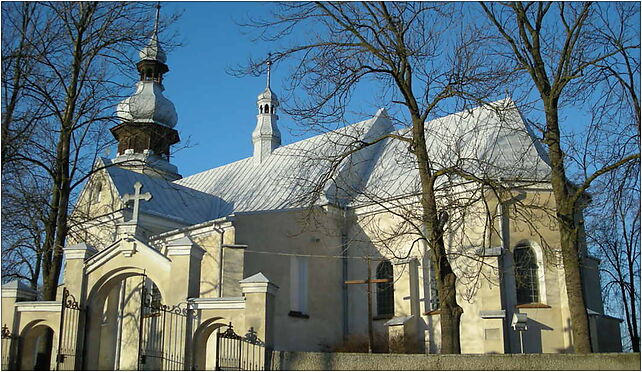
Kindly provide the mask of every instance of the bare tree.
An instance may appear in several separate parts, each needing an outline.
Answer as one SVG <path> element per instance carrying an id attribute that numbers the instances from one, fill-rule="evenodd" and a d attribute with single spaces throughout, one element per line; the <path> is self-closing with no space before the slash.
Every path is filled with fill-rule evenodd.
<path id="1" fill-rule="evenodd" d="M 600 9 L 609 5 L 588 3 L 530 3 L 512 2 L 512 3 L 480 4 L 488 18 L 498 31 L 500 42 L 495 52 L 515 64 L 516 68 L 524 73 L 538 94 L 538 102 L 543 108 L 545 119 L 543 131 L 543 141 L 547 147 L 552 170 L 552 184 L 555 197 L 557 218 L 560 229 L 561 249 L 571 316 L 575 352 L 586 353 L 591 351 L 588 322 L 582 290 L 579 258 L 583 251 L 581 214 L 584 195 L 595 179 L 631 161 L 639 160 L 639 153 L 626 147 L 621 148 L 622 152 L 613 156 L 604 157 L 601 162 L 592 165 L 589 172 L 576 185 L 572 184 L 569 175 L 567 152 L 564 144 L 565 122 L 560 116 L 561 107 L 568 102 L 578 101 L 576 96 L 585 75 L 590 76 L 590 72 L 613 57 L 639 47 L 639 41 L 619 36 L 609 44 L 595 42 L 604 39 L 601 30 L 610 28 L 610 20 L 601 16 Z"/>
<path id="2" fill-rule="evenodd" d="M 385 141 L 400 141 L 408 151 L 419 177 L 418 203 L 421 207 L 412 214 L 419 215 L 412 232 L 429 245 L 438 283 L 441 317 L 441 352 L 446 353 L 460 353 L 459 331 L 462 308 L 458 303 L 455 288 L 457 276 L 451 264 L 444 240 L 448 214 L 438 203 L 439 178 L 454 173 L 458 167 L 442 167 L 427 149 L 427 120 L 465 107 L 471 102 L 479 104 L 500 85 L 505 74 L 504 66 L 488 59 L 480 50 L 485 40 L 485 31 L 474 27 L 474 22 L 470 22 L 470 28 L 457 28 L 451 19 L 461 14 L 454 4 L 409 3 L 285 3 L 268 19 L 249 22 L 264 40 L 286 40 L 292 32 L 313 29 L 315 33 L 308 38 L 292 40 L 289 46 L 276 52 L 272 57 L 275 63 L 291 57 L 297 61 L 291 80 L 291 91 L 303 90 L 305 95 L 292 94 L 292 103 L 284 110 L 310 128 L 328 129 L 330 123 L 342 123 L 353 90 L 362 82 L 369 79 L 376 81 L 390 100 L 402 106 L 408 129 L 402 133 L 392 132 L 366 139 L 356 137 L 328 160 L 332 165 L 314 180 L 317 186 L 309 195 L 311 201 L 318 197 L 328 181 L 334 178 L 348 158 L 359 151 L 376 146 Z M 251 62 L 250 73 L 261 69 L 265 60 Z"/>
<path id="3" fill-rule="evenodd" d="M 18 36 L 11 72 L 10 85 L 3 86 L 3 101 L 8 103 L 3 108 L 3 174 L 7 167 L 20 170 L 3 177 L 3 196 L 9 193 L 19 196 L 20 190 L 35 190 L 37 185 L 49 187 L 48 191 L 39 190 L 38 195 L 48 201 L 40 206 L 24 203 L 23 208 L 42 208 L 38 218 L 38 246 L 31 246 L 37 253 L 42 275 L 44 300 L 55 300 L 62 259 L 62 252 L 69 230 L 69 211 L 78 190 L 96 169 L 92 169 L 96 160 L 112 143 L 107 128 L 114 120 L 114 105 L 130 87 L 127 77 L 134 80 L 129 67 L 135 63 L 130 53 L 141 48 L 148 39 L 154 14 L 149 3 L 64 2 L 34 3 L 7 3 L 2 5 L 3 25 L 10 26 L 5 31 Z M 5 157 L 4 149 L 12 150 L 10 158 Z M 34 267 L 33 275 L 38 275 Z"/>
<path id="4" fill-rule="evenodd" d="M 599 190 L 595 198 L 587 235 L 589 243 L 602 262 L 603 289 L 605 298 L 619 299 L 606 304 L 612 306 L 624 316 L 631 349 L 634 353 L 640 351 L 639 321 L 639 305 L 640 295 L 639 291 L 640 265 L 640 204 L 639 163 L 633 163 L 614 172 L 600 184 L 596 185 Z"/>

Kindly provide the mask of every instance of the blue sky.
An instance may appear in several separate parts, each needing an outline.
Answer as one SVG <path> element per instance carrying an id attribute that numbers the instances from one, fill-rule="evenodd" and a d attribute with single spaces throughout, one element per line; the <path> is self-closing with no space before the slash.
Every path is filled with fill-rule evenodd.
<path id="1" fill-rule="evenodd" d="M 161 43 L 178 32 L 178 40 L 182 45 L 168 52 L 167 63 L 171 70 L 164 77 L 165 94 L 175 105 L 179 119 L 176 128 L 181 136 L 181 143 L 175 145 L 171 162 L 176 165 L 183 177 L 251 156 L 252 152 L 251 134 L 256 124 L 256 97 L 265 89 L 266 77 L 234 77 L 227 72 L 229 68 L 247 61 L 249 57 L 265 57 L 272 46 L 262 42 L 253 42 L 251 37 L 239 24 L 250 16 L 256 17 L 268 11 L 276 3 L 268 2 L 162 2 L 162 17 L 177 12 L 182 13 L 180 19 L 160 35 Z M 280 111 L 278 124 L 281 130 L 283 145 L 302 139 L 300 131 L 292 131 L 296 126 L 289 117 Z M 283 98 L 281 86 L 288 72 L 288 65 L 275 65 L 272 71 L 272 88 L 279 97 Z M 361 111 L 374 114 L 378 108 L 372 99 L 363 98 L 366 88 L 355 93 L 354 100 Z M 154 23 L 150 18 L 150 29 Z M 132 56 L 138 52 L 131 50 Z M 115 155 L 115 147 L 111 155 Z"/>
<path id="2" fill-rule="evenodd" d="M 177 11 L 183 12 L 181 17 L 166 34 L 178 31 L 183 45 L 171 51 L 167 57 L 170 70 L 165 79 L 165 95 L 174 102 L 179 116 L 177 128 L 183 143 L 174 146 L 178 148 L 172 161 L 183 175 L 189 175 L 249 156 L 252 150 L 251 133 L 256 122 L 255 98 L 265 88 L 265 77 L 252 77 L 238 78 L 225 73 L 228 67 L 245 61 L 251 55 L 266 54 L 265 46 L 252 42 L 248 36 L 242 35 L 241 28 L 236 22 L 270 5 L 252 2 L 163 2 L 162 11 L 167 14 Z M 281 78 L 281 71 L 273 72 L 275 82 Z M 289 120 L 282 115 L 282 122 Z"/>
<path id="3" fill-rule="evenodd" d="M 183 141 L 175 146 L 172 162 L 177 165 L 181 174 L 185 176 L 226 164 L 250 156 L 252 152 L 251 134 L 256 122 L 256 97 L 265 87 L 265 76 L 255 77 L 235 77 L 226 72 L 231 67 L 246 62 L 249 57 L 262 57 L 278 46 L 262 42 L 254 42 L 246 29 L 238 24 L 251 17 L 260 17 L 276 5 L 272 2 L 162 2 L 162 15 L 166 16 L 177 12 L 182 14 L 179 20 L 160 36 L 161 42 L 166 41 L 173 33 L 178 33 L 181 46 L 169 51 L 167 63 L 170 69 L 164 80 L 165 94 L 175 104 L 179 118 L 177 128 Z M 399 117 L 398 107 L 382 101 L 375 93 L 376 89 L 368 82 L 364 82 L 353 95 L 351 109 L 362 114 L 353 116 L 355 122 L 375 113 L 380 106 L 392 107 L 394 116 Z M 281 111 L 279 122 L 283 143 L 288 144 L 300 139 L 301 134 L 293 120 Z M 272 88 L 280 98 L 284 98 L 282 85 L 287 77 L 289 66 L 283 64 L 274 66 L 272 72 Z M 575 127 L 581 116 L 577 110 L 571 110 L 572 114 L 566 124 Z M 530 113 L 529 118 L 537 120 L 537 114 Z M 153 22 L 150 13 L 150 32 Z M 132 55 L 138 52 L 131 50 Z"/>

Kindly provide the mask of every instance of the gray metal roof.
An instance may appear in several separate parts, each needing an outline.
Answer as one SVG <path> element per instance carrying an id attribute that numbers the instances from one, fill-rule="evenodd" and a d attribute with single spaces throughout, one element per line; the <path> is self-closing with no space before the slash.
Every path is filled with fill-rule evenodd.
<path id="1" fill-rule="evenodd" d="M 520 114 L 512 100 L 506 99 L 481 107 L 440 118 L 426 123 L 426 132 L 428 156 L 434 171 L 455 167 L 481 178 L 535 180 L 547 180 L 550 174 L 550 167 L 547 162 L 544 149 Z M 392 139 L 387 141 L 382 154 L 378 158 L 366 185 L 361 191 L 364 196 L 355 201 L 356 205 L 375 195 L 377 198 L 396 197 L 418 193 L 420 189 L 418 170 L 415 159 L 409 152 L 407 143 Z M 407 128 L 395 132 L 400 135 L 409 136 Z"/>
<path id="2" fill-rule="evenodd" d="M 107 167 L 105 168 L 120 197 L 128 193 L 133 193 L 133 186 L 137 181 L 142 183 L 143 187 L 141 192 L 148 192 L 152 193 L 152 200 L 140 203 L 140 212 L 170 219 L 187 225 L 191 225 L 219 217 L 222 210 L 226 210 L 221 199 L 216 196 L 173 183 L 162 178 L 139 173 L 116 166 L 111 166 L 111 161 L 103 158 L 102 160 Z"/>
<path id="3" fill-rule="evenodd" d="M 108 172 L 121 195 L 132 191 L 134 182 L 139 181 L 144 185 L 143 193 L 148 191 L 154 196 L 150 203 L 142 203 L 141 212 L 164 216 L 191 224 L 195 224 L 234 213 L 302 207 L 312 202 L 356 206 L 369 201 L 364 195 L 373 195 L 385 199 L 413 194 L 419 191 L 419 179 L 414 157 L 409 155 L 408 143 L 394 139 L 387 139 L 353 153 L 341 161 L 336 169 L 331 169 L 340 155 L 365 142 L 371 141 L 387 134 L 408 135 L 408 129 L 395 130 L 383 108 L 372 118 L 346 127 L 278 148 L 261 163 L 250 157 L 171 182 L 116 167 L 108 167 Z M 426 126 L 428 150 L 434 169 L 457 166 L 479 176 L 498 178 L 541 180 L 547 179 L 550 172 L 543 148 L 520 115 L 512 100 L 506 99 L 493 104 L 430 121 Z"/>
<path id="4" fill-rule="evenodd" d="M 269 157 L 260 163 L 251 157 L 175 181 L 176 184 L 220 197 L 224 202 L 226 209 L 222 215 L 235 212 L 282 209 L 301 207 L 310 202 L 309 196 L 327 172 L 332 162 L 332 157 L 345 152 L 352 146 L 356 140 L 368 141 L 388 133 L 393 127 L 384 110 L 380 110 L 373 118 L 276 149 Z M 367 178 L 366 172 L 373 157 L 372 148 L 359 152 L 349 158 L 336 173 L 333 181 L 323 185 L 317 194 L 320 198 L 342 204 L 341 200 L 347 200 L 351 196 L 343 194 L 341 185 L 351 184 Z"/>

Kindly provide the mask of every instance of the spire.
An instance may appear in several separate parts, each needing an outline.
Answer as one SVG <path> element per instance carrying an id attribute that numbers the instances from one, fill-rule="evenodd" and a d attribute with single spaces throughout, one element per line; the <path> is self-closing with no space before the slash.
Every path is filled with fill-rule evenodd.
<path id="1" fill-rule="evenodd" d="M 146 47 L 140 51 L 139 56 L 141 60 L 145 60 L 156 61 L 164 64 L 166 61 L 166 55 L 160 44 L 158 35 L 160 15 L 160 2 L 158 2 L 156 6 L 156 12 L 154 24 L 154 28 L 151 34 L 150 39 Z"/>
<path id="2" fill-rule="evenodd" d="M 156 12 L 155 23 L 154 27 L 153 34 L 156 38 L 158 41 L 158 28 L 160 16 L 160 12 L 161 6 L 160 1 L 158 1 L 156 7 Z"/>
<path id="3" fill-rule="evenodd" d="M 270 75 L 272 62 L 271 59 L 271 53 L 268 54 L 268 59 L 266 63 L 267 65 L 267 82 L 266 89 L 270 89 Z"/>
<path id="4" fill-rule="evenodd" d="M 275 149 L 281 145 L 281 136 L 277 124 L 278 117 L 276 114 L 276 110 L 279 105 L 278 97 L 273 93 L 270 87 L 271 67 L 272 63 L 270 53 L 266 62 L 267 66 L 267 72 L 266 87 L 264 91 L 258 96 L 257 103 L 258 108 L 257 123 L 256 127 L 252 134 L 252 141 L 254 145 L 254 157 L 256 161 L 260 163 L 270 155 Z"/>

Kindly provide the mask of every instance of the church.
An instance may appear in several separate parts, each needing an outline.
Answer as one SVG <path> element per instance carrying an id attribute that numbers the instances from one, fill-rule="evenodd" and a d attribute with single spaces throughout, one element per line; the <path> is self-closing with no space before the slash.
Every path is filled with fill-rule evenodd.
<path id="1" fill-rule="evenodd" d="M 57 301 L 36 301 L 36 294 L 20 281 L 2 286 L 2 367 L 11 369 L 128 370 L 270 369 L 270 351 L 350 351 L 347 344 L 364 344 L 376 352 L 438 353 L 440 349 L 440 312 L 429 247 L 422 242 L 418 213 L 419 176 L 407 144 L 394 138 L 408 134 L 408 128 L 397 129 L 384 108 L 366 120 L 284 146 L 278 126 L 279 100 L 270 86 L 269 65 L 266 86 L 256 100 L 257 123 L 252 135 L 253 156 L 184 178 L 170 159 L 172 147 L 180 141 L 177 110 L 164 95 L 163 76 L 170 70 L 155 31 L 135 67 L 141 75 L 134 93 L 115 108 L 120 123 L 110 129 L 119 146 L 114 159 L 100 158 L 73 210 L 74 225 L 64 251 L 64 268 Z M 555 249 L 559 244 L 546 152 L 510 98 L 427 122 L 427 146 L 435 168 L 465 167 L 469 172 L 502 181 L 505 191 L 500 193 L 450 176 L 437 184 L 440 206 L 449 213 L 446 240 L 451 263 L 457 275 L 458 302 L 463 309 L 460 332 L 462 353 L 565 353 L 574 350 L 563 268 Z M 619 321 L 605 314 L 600 288 L 599 260 L 585 253 L 582 272 L 593 351 L 621 351 Z M 353 151 L 356 143 L 374 143 Z"/>

